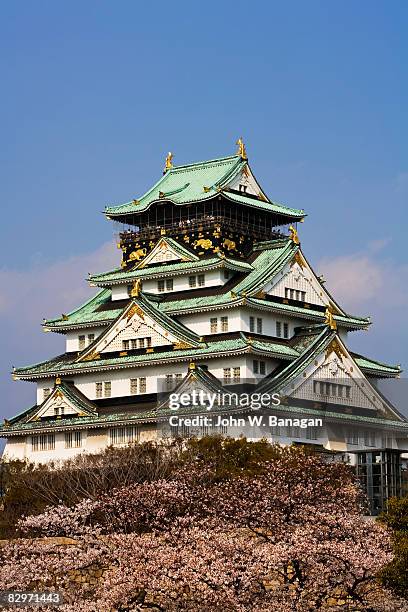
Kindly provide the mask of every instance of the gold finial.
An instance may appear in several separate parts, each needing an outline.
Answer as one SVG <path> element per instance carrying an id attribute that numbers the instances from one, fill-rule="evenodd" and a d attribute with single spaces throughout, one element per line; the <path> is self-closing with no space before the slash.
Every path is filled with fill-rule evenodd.
<path id="1" fill-rule="evenodd" d="M 141 293 L 142 289 L 142 282 L 140 279 L 136 279 L 133 283 L 133 286 L 130 293 L 131 297 L 139 297 Z"/>
<path id="2" fill-rule="evenodd" d="M 164 170 L 165 172 L 173 167 L 172 158 L 173 160 L 173 154 L 170 152 L 169 152 L 165 160 L 165 165 Z"/>
<path id="3" fill-rule="evenodd" d="M 335 330 L 337 329 L 337 324 L 335 320 L 334 319 L 332 310 L 329 304 L 326 308 L 325 313 L 325 319 L 324 323 L 330 327 L 330 329 Z"/>
<path id="4" fill-rule="evenodd" d="M 57 385 L 60 385 L 61 383 L 61 378 L 59 377 L 57 377 L 55 381 L 56 386 Z"/>
<path id="5" fill-rule="evenodd" d="M 289 226 L 290 235 L 290 239 L 296 244 L 300 244 L 300 240 L 299 239 L 297 230 L 291 225 L 292 226 Z"/>
<path id="6" fill-rule="evenodd" d="M 196 365 L 195 362 L 190 362 L 189 365 L 189 370 L 194 370 L 196 369 Z"/>
<path id="7" fill-rule="evenodd" d="M 247 158 L 248 160 L 247 155 L 245 145 L 242 139 L 242 137 L 241 137 L 237 140 L 236 144 L 238 145 L 237 155 L 240 155 L 242 159 L 246 160 Z"/>

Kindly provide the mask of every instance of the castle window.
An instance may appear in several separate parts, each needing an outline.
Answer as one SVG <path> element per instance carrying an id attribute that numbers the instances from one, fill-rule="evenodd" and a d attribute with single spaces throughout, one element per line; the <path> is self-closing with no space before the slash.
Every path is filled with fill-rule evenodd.
<path id="1" fill-rule="evenodd" d="M 111 382 L 109 381 L 105 381 L 104 384 L 104 397 L 111 397 Z"/>
<path id="2" fill-rule="evenodd" d="M 189 279 L 189 287 L 191 288 L 195 288 L 197 283 L 197 279 L 196 276 L 190 276 Z"/>
<path id="3" fill-rule="evenodd" d="M 227 280 L 230 278 L 231 274 L 230 270 L 226 269 L 224 269 L 223 274 L 224 279 Z"/>
<path id="4" fill-rule="evenodd" d="M 283 325 L 283 336 L 284 338 L 288 338 L 289 336 L 289 330 L 288 323 L 284 322 Z"/>
<path id="5" fill-rule="evenodd" d="M 69 432 L 65 432 L 65 448 L 72 448 L 73 444 L 72 443 L 72 433 L 71 431 Z"/>
<path id="6" fill-rule="evenodd" d="M 221 316 L 221 331 L 223 332 L 227 332 L 228 330 L 228 318 L 227 316 L 223 316 L 222 318 Z"/>
<path id="7" fill-rule="evenodd" d="M 158 292 L 164 292 L 165 290 L 165 281 L 163 280 L 158 280 L 157 286 L 158 290 Z"/>
<path id="8" fill-rule="evenodd" d="M 266 363 L 263 361 L 254 360 L 253 363 L 253 373 L 256 374 L 265 375 L 266 373 Z"/>
<path id="9" fill-rule="evenodd" d="M 138 386 L 138 379 L 136 378 L 132 379 L 130 379 L 130 394 L 133 395 L 137 394 Z"/>
<path id="10" fill-rule="evenodd" d="M 258 334 L 262 334 L 263 324 L 263 322 L 262 318 L 257 318 L 257 332 Z"/>
<path id="11" fill-rule="evenodd" d="M 54 408 L 54 416 L 59 416 L 59 414 L 60 410 L 58 406 L 57 406 L 55 407 Z"/>
<path id="12" fill-rule="evenodd" d="M 357 445 L 359 444 L 359 438 L 358 431 L 354 430 L 349 430 L 346 435 L 346 441 L 348 444 Z"/>
<path id="13" fill-rule="evenodd" d="M 255 317 L 251 316 L 249 318 L 249 324 L 250 332 L 254 333 L 255 331 Z"/>
<path id="14" fill-rule="evenodd" d="M 96 398 L 102 398 L 103 392 L 103 386 L 102 382 L 97 382 L 95 383 L 96 391 Z"/>
<path id="15" fill-rule="evenodd" d="M 173 279 L 166 279 L 166 290 L 169 291 L 173 291 Z"/>
<path id="16" fill-rule="evenodd" d="M 50 396 L 51 390 L 50 388 L 44 388 L 43 391 L 43 401 L 44 401 Z"/>
<path id="17" fill-rule="evenodd" d="M 317 440 L 318 438 L 317 428 L 315 427 L 308 427 L 306 430 L 306 439 L 313 440 Z"/>
<path id="18" fill-rule="evenodd" d="M 88 345 L 92 343 L 93 342 L 95 338 L 95 334 L 88 334 Z"/>
<path id="19" fill-rule="evenodd" d="M 247 192 L 247 186 L 242 184 L 239 184 L 239 191 L 245 193 Z"/>
<path id="20" fill-rule="evenodd" d="M 304 302 L 306 299 L 306 293 L 305 291 L 297 290 L 290 288 L 285 288 L 285 298 Z"/>
<path id="21" fill-rule="evenodd" d="M 139 392 L 142 393 L 146 393 L 146 379 L 145 377 L 141 377 L 140 379 L 139 377 Z"/>
<path id="22" fill-rule="evenodd" d="M 173 387 L 173 375 L 171 374 L 167 374 L 166 377 L 166 390 L 171 390 Z"/>
<path id="23" fill-rule="evenodd" d="M 85 335 L 79 335 L 78 339 L 79 343 L 79 351 L 81 351 L 85 349 L 85 342 L 86 338 Z"/>
<path id="24" fill-rule="evenodd" d="M 205 286 L 205 276 L 204 274 L 200 274 L 197 276 L 198 286 L 200 287 Z"/>
<path id="25" fill-rule="evenodd" d="M 123 340 L 122 342 L 122 346 L 123 350 L 129 350 L 130 346 L 130 341 L 128 340 Z"/>
<path id="26" fill-rule="evenodd" d="M 351 391 L 351 386 L 342 384 L 313 380 L 313 389 L 315 394 L 333 397 L 338 398 L 343 398 L 350 399 Z"/>
<path id="27" fill-rule="evenodd" d="M 75 431 L 74 434 L 74 445 L 76 448 L 80 448 L 82 445 L 82 432 L 80 431 Z"/>
<path id="28" fill-rule="evenodd" d="M 240 383 L 240 367 L 234 367 L 233 370 L 233 382 L 236 383 Z"/>
<path id="29" fill-rule="evenodd" d="M 278 338 L 282 337 L 282 325 L 280 321 L 276 321 L 276 335 Z"/>
<path id="30" fill-rule="evenodd" d="M 210 332 L 213 333 L 217 333 L 218 323 L 218 322 L 217 318 L 210 318 Z"/>
<path id="31" fill-rule="evenodd" d="M 223 371 L 224 384 L 230 384 L 231 382 L 231 368 L 224 368 Z"/>
<path id="32" fill-rule="evenodd" d="M 376 436 L 374 431 L 365 431 L 364 434 L 364 444 L 365 446 L 374 447 L 376 446 Z"/>
<path id="33" fill-rule="evenodd" d="M 110 429 L 109 434 L 110 440 L 110 444 L 113 445 L 129 444 L 138 441 L 140 438 L 140 428 L 137 426 L 129 426 L 125 427 L 118 427 Z"/>
<path id="34" fill-rule="evenodd" d="M 31 443 L 32 451 L 38 451 L 55 450 L 55 434 L 44 434 L 40 435 L 31 437 Z"/>

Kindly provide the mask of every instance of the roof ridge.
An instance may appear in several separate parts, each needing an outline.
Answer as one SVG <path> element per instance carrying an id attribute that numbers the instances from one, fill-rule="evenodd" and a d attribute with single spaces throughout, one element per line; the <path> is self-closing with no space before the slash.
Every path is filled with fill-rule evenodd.
<path id="1" fill-rule="evenodd" d="M 208 160 L 204 160 L 187 164 L 179 165 L 174 165 L 168 172 L 173 173 L 176 171 L 181 169 L 190 168 L 196 166 L 204 166 L 214 164 L 214 165 L 233 160 L 235 157 L 237 160 L 242 160 L 240 155 L 234 154 L 236 155 L 227 156 L 220 158 L 215 158 Z"/>

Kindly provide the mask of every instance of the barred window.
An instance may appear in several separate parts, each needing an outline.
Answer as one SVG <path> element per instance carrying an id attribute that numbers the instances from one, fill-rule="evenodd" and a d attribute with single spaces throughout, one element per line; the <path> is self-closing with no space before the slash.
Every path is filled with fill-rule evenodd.
<path id="1" fill-rule="evenodd" d="M 262 318 L 257 318 L 257 332 L 258 334 L 262 334 L 263 326 L 263 322 Z"/>
<path id="2" fill-rule="evenodd" d="M 166 279 L 166 290 L 168 291 L 172 291 L 173 289 L 173 279 Z"/>
<path id="3" fill-rule="evenodd" d="M 223 371 L 224 382 L 225 384 L 229 384 L 231 381 L 231 368 L 224 368 Z"/>
<path id="4" fill-rule="evenodd" d="M 233 370 L 233 382 L 235 383 L 239 383 L 240 381 L 240 367 L 234 367 Z"/>
<path id="5" fill-rule="evenodd" d="M 79 343 L 79 351 L 81 351 L 85 349 L 85 335 L 79 335 L 78 339 Z"/>
<path id="6" fill-rule="evenodd" d="M 82 446 L 82 432 L 80 431 L 75 431 L 74 433 L 74 437 L 75 447 L 78 448 Z"/>
<path id="7" fill-rule="evenodd" d="M 253 362 L 253 372 L 254 374 L 258 374 L 259 372 L 259 361 L 255 360 Z"/>
<path id="8" fill-rule="evenodd" d="M 374 447 L 376 446 L 376 435 L 374 431 L 365 431 L 364 434 L 364 444 L 365 446 Z"/>
<path id="9" fill-rule="evenodd" d="M 43 401 L 44 401 L 50 396 L 51 390 L 50 388 L 44 388 L 43 391 Z"/>
<path id="10" fill-rule="evenodd" d="M 224 269 L 223 274 L 225 280 L 228 280 L 230 278 L 231 274 L 229 269 Z"/>
<path id="11" fill-rule="evenodd" d="M 210 318 L 210 332 L 213 333 L 217 333 L 218 323 L 218 322 L 217 318 Z"/>
<path id="12" fill-rule="evenodd" d="M 198 286 L 200 287 L 205 286 L 205 276 L 204 274 L 200 274 L 197 276 Z"/>
<path id="13" fill-rule="evenodd" d="M 315 427 L 311 426 L 306 429 L 306 439 L 313 440 L 317 440 L 318 438 L 317 427 Z"/>
<path id="14" fill-rule="evenodd" d="M 280 321 L 276 321 L 276 336 L 280 338 L 281 336 L 282 338 L 282 323 Z"/>
<path id="15" fill-rule="evenodd" d="M 139 392 L 142 393 L 146 393 L 146 379 L 145 377 L 141 377 L 140 379 L 139 377 Z"/>
<path id="16" fill-rule="evenodd" d="M 284 338 L 288 338 L 289 336 L 289 327 L 287 322 L 284 322 L 283 325 L 283 336 Z"/>
<path id="17" fill-rule="evenodd" d="M 138 379 L 136 378 L 132 378 L 134 379 L 130 379 L 130 394 L 133 395 L 137 394 L 138 384 Z"/>
<path id="18" fill-rule="evenodd" d="M 176 382 L 178 382 L 182 380 L 183 376 L 183 374 L 181 373 L 176 373 L 175 376 Z"/>
<path id="19" fill-rule="evenodd" d="M 111 397 L 111 382 L 109 381 L 105 381 L 104 384 L 104 397 Z"/>
<path id="20" fill-rule="evenodd" d="M 228 330 L 228 317 L 226 316 L 222 316 L 221 319 L 221 331 L 223 332 L 227 332 Z"/>
<path id="21" fill-rule="evenodd" d="M 251 316 L 249 318 L 249 322 L 250 332 L 254 333 L 255 331 L 255 317 Z"/>
<path id="22" fill-rule="evenodd" d="M 171 374 L 167 374 L 166 377 L 166 390 L 171 390 L 173 387 L 173 375 Z"/>
<path id="23" fill-rule="evenodd" d="M 190 276 L 189 279 L 189 287 L 191 288 L 196 287 L 197 282 L 196 276 Z"/>
<path id="24" fill-rule="evenodd" d="M 158 292 L 164 292 L 165 290 L 165 282 L 162 278 L 160 281 L 159 279 L 157 284 Z"/>
<path id="25" fill-rule="evenodd" d="M 264 361 L 260 361 L 259 364 L 259 372 L 261 375 L 265 375 L 266 373 L 266 363 Z"/>
<path id="26" fill-rule="evenodd" d="M 55 448 L 55 434 L 43 434 L 36 436 L 32 436 L 31 441 L 31 446 L 33 451 L 37 451 L 54 450 Z"/>
<path id="27" fill-rule="evenodd" d="M 348 430 L 346 436 L 346 442 L 349 444 L 354 445 L 358 445 L 359 443 L 359 435 L 357 430 Z"/>
<path id="28" fill-rule="evenodd" d="M 72 443 L 72 433 L 70 430 L 69 432 L 65 432 L 65 448 L 72 448 L 73 444 Z"/>
<path id="29" fill-rule="evenodd" d="M 88 344 L 91 344 L 94 340 L 95 338 L 95 334 L 88 334 Z"/>
<path id="30" fill-rule="evenodd" d="M 110 444 L 113 445 L 129 444 L 133 442 L 137 442 L 140 438 L 140 428 L 137 426 L 129 426 L 125 427 L 118 427 L 110 429 L 109 434 Z"/>
<path id="31" fill-rule="evenodd" d="M 96 382 L 95 387 L 96 385 L 96 398 L 102 398 L 103 392 L 103 387 L 102 382 Z"/>

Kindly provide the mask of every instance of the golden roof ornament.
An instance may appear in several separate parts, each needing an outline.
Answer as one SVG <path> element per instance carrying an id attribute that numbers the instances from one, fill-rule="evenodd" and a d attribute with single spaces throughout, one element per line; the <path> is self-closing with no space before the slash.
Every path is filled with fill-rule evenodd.
<path id="1" fill-rule="evenodd" d="M 325 319 L 324 323 L 330 327 L 330 329 L 335 330 L 337 329 L 337 324 L 335 320 L 334 319 L 332 310 L 330 306 L 327 306 L 325 312 Z"/>
<path id="2" fill-rule="evenodd" d="M 294 243 L 295 244 L 299 245 L 300 243 L 297 230 L 291 225 L 290 227 L 289 225 L 290 238 Z"/>
<path id="3" fill-rule="evenodd" d="M 242 139 L 242 137 L 241 137 L 237 140 L 236 144 L 238 145 L 237 155 L 241 156 L 241 158 L 245 160 L 249 158 L 247 158 L 246 148 L 244 143 Z"/>
<path id="4" fill-rule="evenodd" d="M 164 172 L 166 172 L 173 167 L 172 158 L 173 160 L 173 154 L 170 152 L 169 152 L 165 160 Z"/>
<path id="5" fill-rule="evenodd" d="M 131 297 L 139 297 L 141 293 L 142 289 L 142 283 L 141 279 L 136 279 L 133 283 L 133 285 L 130 293 Z"/>
<path id="6" fill-rule="evenodd" d="M 55 381 L 55 385 L 60 385 L 61 383 L 61 378 L 59 377 L 57 377 Z"/>

